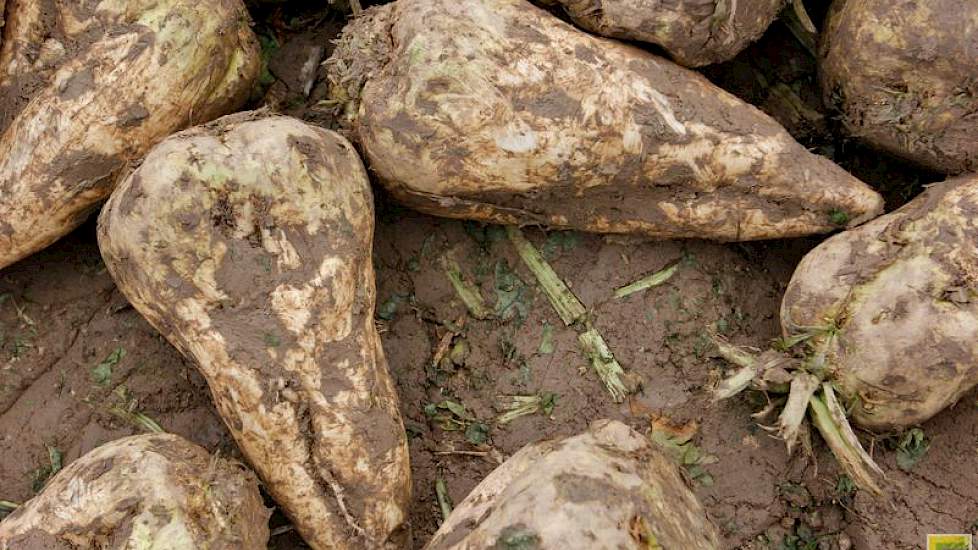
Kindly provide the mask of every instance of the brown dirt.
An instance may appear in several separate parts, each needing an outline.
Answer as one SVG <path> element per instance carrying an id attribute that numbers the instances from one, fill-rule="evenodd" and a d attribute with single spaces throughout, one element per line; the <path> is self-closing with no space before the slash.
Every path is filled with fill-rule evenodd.
<path id="1" fill-rule="evenodd" d="M 441 522 L 434 490 L 436 479 L 445 479 L 451 499 L 456 503 L 502 459 L 530 441 L 579 432 L 594 418 L 617 418 L 644 432 L 653 413 L 701 423 L 694 443 L 720 460 L 706 468 L 715 482 L 710 487 L 695 482 L 696 492 L 725 536 L 725 547 L 758 549 L 837 548 L 921 548 L 928 532 L 971 532 L 978 515 L 978 409 L 974 392 L 923 426 L 932 447 L 909 473 L 897 468 L 892 441 L 873 441 L 874 453 L 889 476 L 890 497 L 882 500 L 837 491 L 838 469 L 817 437 L 817 469 L 801 458 L 788 459 L 782 446 L 748 416 L 758 408 L 750 396 L 711 406 L 706 389 L 724 366 L 711 356 L 703 338 L 706 327 L 721 329 L 734 343 L 765 347 L 779 332 L 777 315 L 780 297 L 797 261 L 817 239 L 722 245 L 693 241 L 639 242 L 606 237 L 526 230 L 530 239 L 547 251 L 555 269 L 594 313 L 596 323 L 625 369 L 645 382 L 629 404 L 615 405 L 578 352 L 574 331 L 564 327 L 506 240 L 480 226 L 430 217 L 405 210 L 378 193 L 378 224 L 374 246 L 377 280 L 381 334 L 409 432 L 414 483 L 413 526 L 415 548 L 421 548 Z M 165 428 L 226 456 L 238 454 L 213 408 L 203 379 L 128 306 L 107 275 L 95 245 L 94 226 L 91 222 L 52 247 L 0 272 L 0 483 L 0 498 L 21 501 L 32 496 L 32 474 L 49 465 L 49 447 L 63 451 L 66 464 L 97 445 L 139 430 L 106 411 L 111 404 L 125 404 L 150 416 Z M 786 83 L 807 102 L 818 98 L 807 59 L 791 53 L 794 41 L 777 25 L 762 41 L 730 63 L 708 70 L 709 78 L 757 104 L 769 104 L 771 81 Z M 815 124 L 781 118 L 805 144 L 833 157 L 865 180 L 883 187 L 891 207 L 904 201 L 934 177 L 835 138 L 834 121 L 826 115 Z M 425 405 L 451 399 L 463 404 L 479 419 L 491 424 L 497 395 L 543 391 L 560 394 L 552 418 L 527 415 L 504 427 L 491 425 L 486 445 L 474 446 L 460 432 L 445 432 L 425 412 Z M 470 278 L 479 282 L 488 306 L 496 305 L 496 263 L 507 262 L 524 286 L 525 320 L 479 321 L 467 316 L 437 259 L 449 249 Z M 612 290 L 679 259 L 681 268 L 667 284 L 619 301 L 611 297 Z M 460 336 L 470 348 L 463 365 L 430 363 L 449 325 L 466 319 Z M 118 347 L 127 350 L 107 380 L 92 371 Z M 273 549 L 301 547 L 293 532 L 274 535 Z M 553 328 L 553 353 L 539 352 L 545 322 Z M 770 78 L 765 86 L 753 88 L 757 69 Z M 447 450 L 480 454 L 439 454 Z M 276 514 L 273 529 L 285 522 Z"/>
<path id="2" fill-rule="evenodd" d="M 720 460 L 706 468 L 716 481 L 711 488 L 696 484 L 696 492 L 722 531 L 728 547 L 780 548 L 758 542 L 765 533 L 773 539 L 807 528 L 837 541 L 840 528 L 859 548 L 918 548 L 927 532 L 967 532 L 978 515 L 977 409 L 973 395 L 923 426 L 933 447 L 909 474 L 897 469 L 893 451 L 876 444 L 892 488 L 893 500 L 877 502 L 860 493 L 840 501 L 835 489 L 839 473 L 823 448 L 818 454 L 818 470 L 786 457 L 783 446 L 752 422 L 747 399 L 711 406 L 705 388 L 719 372 L 721 362 L 710 358 L 703 340 L 704 329 L 719 322 L 733 342 L 761 346 L 777 335 L 776 309 L 794 263 L 813 242 L 798 241 L 743 245 L 684 242 L 641 243 L 588 235 L 549 237 L 549 242 L 570 242 L 549 255 L 554 267 L 594 313 L 598 327 L 625 368 L 644 380 L 644 387 L 629 404 L 615 405 L 589 368 L 577 349 L 574 331 L 563 327 L 506 240 L 491 241 L 485 249 L 472 237 L 474 225 L 422 216 L 382 202 L 375 247 L 380 305 L 399 304 L 390 321 L 379 320 L 390 367 L 398 387 L 404 419 L 410 433 L 415 498 L 412 515 L 415 545 L 419 549 L 437 527 L 439 515 L 434 493 L 435 479 L 443 478 L 455 503 L 496 466 L 493 456 L 509 456 L 527 442 L 579 432 L 594 418 L 617 418 L 644 432 L 651 414 L 664 414 L 674 420 L 701 422 L 696 444 Z M 101 443 L 139 431 L 106 411 L 124 385 L 131 395 L 130 404 L 171 431 L 227 456 L 238 454 L 214 410 L 202 378 L 131 309 L 113 285 L 99 259 L 91 223 L 49 249 L 7 269 L 0 275 L 2 351 L 3 386 L 18 385 L 26 389 L 5 392 L 0 421 L 0 498 L 21 501 L 32 496 L 32 473 L 48 465 L 48 446 L 62 450 L 66 464 Z M 465 405 L 479 420 L 492 420 L 497 395 L 553 390 L 560 396 L 551 419 L 537 415 L 519 418 L 505 427 L 492 426 L 487 447 L 471 445 L 460 432 L 445 432 L 423 412 L 426 404 L 451 398 Z M 523 323 L 468 319 L 437 259 L 449 248 L 472 279 L 480 279 L 487 304 L 495 305 L 495 262 L 506 261 L 526 285 L 528 314 Z M 466 317 L 463 336 L 470 350 L 462 367 L 435 369 L 429 363 L 446 330 L 444 325 Z M 678 259 L 680 271 L 664 286 L 618 301 L 610 291 Z M 127 351 L 104 386 L 93 379 L 93 369 L 119 346 Z M 554 353 L 538 353 L 545 321 L 553 327 Z M 276 548 L 293 548 L 298 542 L 288 534 L 276 537 Z M 527 230 L 531 239 L 546 250 L 548 240 L 541 231 Z M 486 452 L 486 456 L 437 454 L 446 450 Z"/>

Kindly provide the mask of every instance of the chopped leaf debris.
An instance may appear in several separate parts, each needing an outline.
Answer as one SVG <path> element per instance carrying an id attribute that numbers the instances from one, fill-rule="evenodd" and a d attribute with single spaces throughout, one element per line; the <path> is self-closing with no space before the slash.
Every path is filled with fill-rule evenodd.
<path id="1" fill-rule="evenodd" d="M 614 294 L 615 298 L 620 299 L 641 291 L 661 285 L 673 277 L 680 267 L 680 261 L 675 261 L 670 265 L 663 269 L 616 290 Z"/>
<path id="2" fill-rule="evenodd" d="M 558 399 L 558 394 L 551 392 L 543 391 L 533 395 L 522 395 L 500 396 L 501 405 L 498 408 L 504 412 L 498 416 L 496 420 L 497 424 L 506 424 L 522 416 L 539 413 L 549 417 L 552 414 Z"/>
<path id="3" fill-rule="evenodd" d="M 705 452 L 693 443 L 692 440 L 698 430 L 698 423 L 690 422 L 677 426 L 665 417 L 656 416 L 652 418 L 650 436 L 651 441 L 656 444 L 672 459 L 685 469 L 690 478 L 705 486 L 712 486 L 714 482 L 712 475 L 704 467 L 719 461 L 717 456 Z"/>
<path id="4" fill-rule="evenodd" d="M 910 471 L 926 454 L 930 447 L 930 441 L 927 440 L 923 431 L 919 428 L 912 428 L 901 436 L 896 452 L 896 463 L 901 470 Z"/>

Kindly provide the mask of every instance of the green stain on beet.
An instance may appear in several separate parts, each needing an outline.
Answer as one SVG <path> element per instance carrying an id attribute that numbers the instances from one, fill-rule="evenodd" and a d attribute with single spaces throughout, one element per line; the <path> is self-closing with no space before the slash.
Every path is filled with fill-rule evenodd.
<path id="1" fill-rule="evenodd" d="M 281 340 L 276 334 L 270 333 L 265 333 L 263 337 L 264 342 L 267 346 L 272 347 L 277 347 L 281 344 Z"/>
<path id="2" fill-rule="evenodd" d="M 522 524 L 508 526 L 502 530 L 491 550 L 536 550 L 541 548 L 541 541 L 539 536 L 534 532 Z"/>
<path id="3" fill-rule="evenodd" d="M 845 226 L 849 221 L 849 215 L 845 211 L 834 209 L 829 212 L 829 218 L 832 224 L 838 226 Z"/>

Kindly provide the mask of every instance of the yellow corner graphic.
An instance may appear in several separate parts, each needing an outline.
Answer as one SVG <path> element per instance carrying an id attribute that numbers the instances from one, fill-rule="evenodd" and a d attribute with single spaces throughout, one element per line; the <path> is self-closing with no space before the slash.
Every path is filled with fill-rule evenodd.
<path id="1" fill-rule="evenodd" d="M 973 550 L 972 541 L 972 535 L 968 534 L 929 534 L 927 537 L 927 545 L 926 550 Z"/>

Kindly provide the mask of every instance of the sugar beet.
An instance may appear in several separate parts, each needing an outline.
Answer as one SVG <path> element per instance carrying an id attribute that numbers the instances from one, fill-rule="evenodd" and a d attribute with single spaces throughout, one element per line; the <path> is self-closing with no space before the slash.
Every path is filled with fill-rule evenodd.
<path id="1" fill-rule="evenodd" d="M 760 37 L 777 16 L 784 4 L 784 0 L 683 0 L 677 1 L 647 0 L 553 0 L 559 3 L 577 24 L 590 31 L 603 36 L 646 42 L 662 47 L 677 63 L 690 68 L 729 60 Z"/>
<path id="2" fill-rule="evenodd" d="M 287 117 L 268 117 L 247 113 L 225 117 L 212 124 L 178 133 L 156 146 L 113 194 L 99 218 L 99 244 L 111 276 L 138 311 L 173 344 L 196 363 L 207 380 L 218 409 L 242 451 L 306 541 L 316 549 L 399 547 L 411 487 L 405 431 L 400 418 L 397 398 L 374 324 L 375 288 L 371 254 L 374 223 L 372 197 L 365 170 L 351 145 L 339 135 Z"/>
<path id="3" fill-rule="evenodd" d="M 637 48 L 586 34 L 522 0 L 402 0 L 366 11 L 347 26 L 327 67 L 334 104 L 339 105 L 373 172 L 396 197 L 427 213 L 510 224 L 537 224 L 599 232 L 632 233 L 659 238 L 695 237 L 729 241 L 806 235 L 861 223 L 881 213 L 881 197 L 827 159 L 811 154 L 771 118 L 708 82 L 704 77 Z"/>
<path id="4" fill-rule="evenodd" d="M 852 420 L 869 429 L 905 428 L 923 422 L 950 405 L 978 383 L 978 237 L 978 177 L 966 175 L 932 186 L 904 207 L 853 230 L 831 237 L 805 256 L 797 268 L 786 291 L 781 310 L 781 322 L 787 337 L 810 336 L 808 347 L 823 355 L 829 374 L 851 406 Z"/>
<path id="5" fill-rule="evenodd" d="M 156 142 L 176 130 L 197 122 L 204 122 L 238 108 L 246 100 L 259 69 L 258 47 L 241 0 L 155 0 L 68 2 L 9 0 L 5 7 L 4 43 L 0 47 L 0 180 L 0 269 L 46 246 L 77 227 L 111 191 L 124 167 L 137 160 Z"/>
<path id="6" fill-rule="evenodd" d="M 127 437 L 107 443 L 80 457 L 51 478 L 40 493 L 0 522 L 0 550 L 95 548 L 107 550 L 130 550 L 148 548 L 225 549 L 264 550 L 269 538 L 268 519 L 271 512 L 264 507 L 255 475 L 242 465 L 211 455 L 204 449 L 176 435 L 159 433 Z"/>
<path id="7" fill-rule="evenodd" d="M 877 147 L 932 169 L 949 174 L 978 171 L 978 65 L 975 61 L 978 48 L 978 2 L 954 0 L 836 0 L 833 4 L 824 29 L 820 47 L 819 74 L 826 103 L 834 105 L 841 111 L 843 122 L 850 133 Z"/>
<path id="8" fill-rule="evenodd" d="M 671 548 L 691 550 L 715 550 L 721 548 L 717 532 L 693 494 L 686 486 L 676 466 L 651 445 L 648 440 L 619 421 L 599 420 L 581 435 L 527 445 L 491 473 L 457 506 L 427 546 L 426 550 L 473 550 L 489 548 L 533 548 L 543 550 L 578 548 Z"/>

